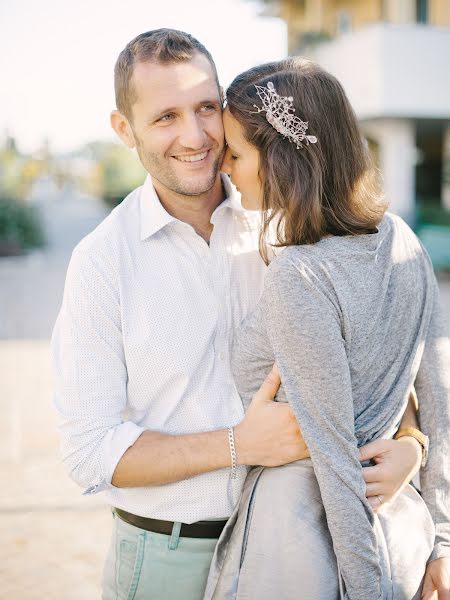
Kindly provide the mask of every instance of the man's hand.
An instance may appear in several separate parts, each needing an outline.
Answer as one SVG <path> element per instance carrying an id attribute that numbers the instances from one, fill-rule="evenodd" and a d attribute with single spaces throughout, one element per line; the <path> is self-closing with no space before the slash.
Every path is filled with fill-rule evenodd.
<path id="1" fill-rule="evenodd" d="M 281 465 L 310 456 L 302 437 L 296 419 L 287 403 L 273 402 L 280 385 L 280 376 L 275 365 L 266 378 L 258 391 L 254 396 L 242 422 L 234 428 L 238 464 L 259 465 L 272 467 Z"/>
<path id="2" fill-rule="evenodd" d="M 132 446 L 127 449 L 119 461 L 113 474 L 112 485 L 118 487 L 137 487 L 159 485 L 180 481 L 200 474 L 230 467 L 230 454 L 227 428 L 218 430 L 200 433 L 174 435 L 151 431 L 144 431 Z M 235 444 L 238 464 L 272 466 L 279 466 L 308 456 L 308 452 L 299 430 L 298 424 L 287 403 L 278 403 L 273 401 L 280 384 L 280 378 L 277 370 L 273 369 L 253 399 L 245 417 L 234 429 Z"/>
<path id="3" fill-rule="evenodd" d="M 428 564 L 425 575 L 421 600 L 450 600 L 450 558 L 441 558 L 432 561 Z"/>
<path id="4" fill-rule="evenodd" d="M 366 496 L 375 513 L 386 503 L 392 501 L 419 470 L 422 458 L 422 450 L 420 445 L 414 438 L 406 436 L 396 440 L 391 439 L 385 440 L 377 440 L 368 444 L 360 449 L 360 461 L 372 459 L 377 465 L 363 468 L 363 476 L 366 483 Z"/>

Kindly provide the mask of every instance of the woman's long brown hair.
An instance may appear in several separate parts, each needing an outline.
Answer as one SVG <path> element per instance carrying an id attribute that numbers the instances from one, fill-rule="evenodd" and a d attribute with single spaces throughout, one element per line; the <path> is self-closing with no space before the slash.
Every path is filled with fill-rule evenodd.
<path id="1" fill-rule="evenodd" d="M 252 68 L 236 77 L 227 91 L 227 105 L 233 117 L 237 119 L 243 128 L 246 139 L 259 150 L 260 158 L 260 175 L 263 191 L 262 209 L 263 213 L 260 246 L 261 255 L 268 263 L 266 239 L 271 222 L 277 223 L 275 247 L 316 243 L 324 237 L 365 234 L 374 231 L 381 220 L 387 207 L 379 190 L 376 171 L 373 167 L 367 145 L 361 133 L 356 117 L 341 85 L 336 78 L 314 63 L 300 58 L 292 58 Z M 261 107 L 262 103 L 256 93 L 255 85 L 266 86 L 271 80 L 279 96 L 292 96 L 296 115 L 308 124 L 307 134 L 317 137 L 317 143 L 298 148 L 274 129 L 265 118 L 265 112 L 258 112 L 253 105 Z"/>

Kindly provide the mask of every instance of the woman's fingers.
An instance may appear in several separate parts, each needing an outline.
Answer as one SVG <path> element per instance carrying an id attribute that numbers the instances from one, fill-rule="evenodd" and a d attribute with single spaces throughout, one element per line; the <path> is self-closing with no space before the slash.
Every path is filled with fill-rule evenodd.
<path id="1" fill-rule="evenodd" d="M 436 590 L 432 591 L 426 592 L 422 594 L 422 599 L 420 600 L 438 600 L 438 594 Z"/>
<path id="2" fill-rule="evenodd" d="M 397 487 L 393 483 L 389 478 L 385 476 L 382 466 L 378 465 L 374 467 L 368 467 L 363 469 L 363 476 L 366 483 L 366 498 L 381 496 L 383 499 L 383 503 L 387 502 L 393 499 L 398 491 Z M 380 504 L 378 499 L 376 505 Z"/>
<path id="3" fill-rule="evenodd" d="M 367 444 L 359 449 L 360 461 L 365 461 L 379 458 L 388 449 L 390 440 L 380 439 L 374 441 Z"/>
<path id="4" fill-rule="evenodd" d="M 374 482 L 376 483 L 367 483 L 366 486 L 366 497 L 376 496 L 378 494 L 383 494 L 383 492 L 385 492 L 382 485 L 378 482 Z"/>
<path id="5" fill-rule="evenodd" d="M 423 583 L 422 600 L 450 600 L 450 558 L 439 558 L 428 563 Z"/>
<path id="6" fill-rule="evenodd" d="M 378 498 L 377 496 L 372 496 L 367 498 L 367 500 L 375 513 L 379 511 L 383 505 L 382 501 L 381 503 L 379 499 L 383 497 Z"/>
<path id="7" fill-rule="evenodd" d="M 364 481 L 367 483 L 371 483 L 380 481 L 381 479 L 380 474 L 381 476 L 381 467 L 378 465 L 374 465 L 376 466 L 364 467 L 362 471 Z"/>

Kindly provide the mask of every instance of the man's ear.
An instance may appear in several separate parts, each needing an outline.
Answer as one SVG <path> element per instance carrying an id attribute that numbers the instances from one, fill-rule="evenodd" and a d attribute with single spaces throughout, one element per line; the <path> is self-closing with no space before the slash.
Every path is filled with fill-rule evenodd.
<path id="1" fill-rule="evenodd" d="M 112 110 L 110 117 L 110 122 L 112 127 L 116 133 L 125 144 L 128 148 L 134 148 L 136 145 L 133 132 L 128 120 L 124 115 L 117 110 Z"/>
<path id="2" fill-rule="evenodd" d="M 224 89 L 223 86 L 220 86 L 219 88 L 220 92 L 220 96 L 222 108 L 223 108 L 225 99 Z"/>

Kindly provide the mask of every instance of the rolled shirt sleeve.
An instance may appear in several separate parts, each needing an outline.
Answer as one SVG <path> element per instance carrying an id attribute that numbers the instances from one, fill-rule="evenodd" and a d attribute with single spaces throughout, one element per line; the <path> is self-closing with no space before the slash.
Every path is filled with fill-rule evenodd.
<path id="1" fill-rule="evenodd" d="M 354 427 L 354 410 L 351 381 L 345 341 L 342 334 L 338 307 L 308 280 L 307 268 L 301 264 L 284 262 L 272 264 L 267 275 L 263 300 L 267 332 L 272 346 L 286 396 L 297 418 L 310 453 L 322 497 L 338 563 L 347 588 L 347 597 L 360 600 L 391 599 L 392 585 L 382 574 L 374 529 L 374 516 L 365 496 L 365 490 Z"/>
<path id="2" fill-rule="evenodd" d="M 123 421 L 123 414 L 127 398 L 127 373 L 121 327 L 120 293 L 117 276 L 108 257 L 90 248 L 87 237 L 73 252 L 66 278 L 63 302 L 52 334 L 52 347 L 55 393 L 54 401 L 60 420 L 59 427 L 62 457 L 72 479 L 85 489 L 85 493 L 97 493 L 112 486 L 111 481 L 116 466 L 125 451 L 133 444 L 145 429 L 130 421 Z"/>

